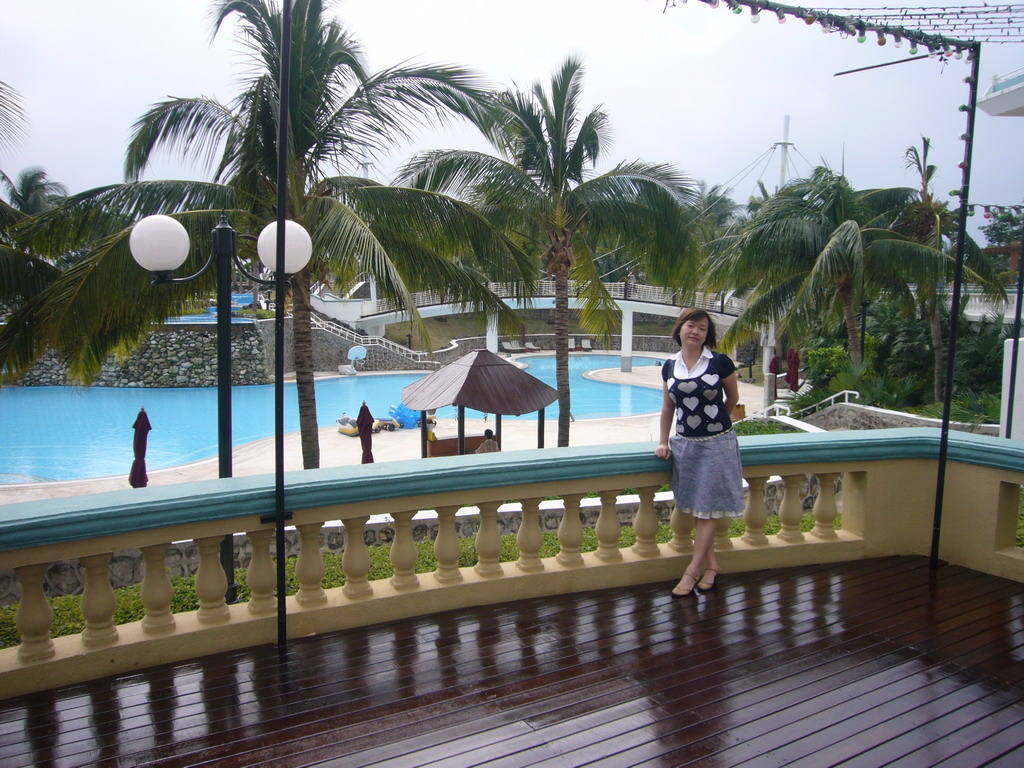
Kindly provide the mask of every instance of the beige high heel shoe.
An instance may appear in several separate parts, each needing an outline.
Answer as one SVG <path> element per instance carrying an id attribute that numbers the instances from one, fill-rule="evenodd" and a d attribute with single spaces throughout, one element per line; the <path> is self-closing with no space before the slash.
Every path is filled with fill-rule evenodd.
<path id="1" fill-rule="evenodd" d="M 707 592 L 715 590 L 717 587 L 717 575 L 721 572 L 717 569 L 713 568 L 707 568 L 700 580 L 695 587 L 699 592 Z M 714 574 L 714 576 L 710 582 L 705 581 L 709 573 Z"/>
<path id="2" fill-rule="evenodd" d="M 685 571 L 683 579 L 688 576 L 693 580 L 694 584 L 689 590 L 679 591 L 679 584 L 671 590 L 671 594 L 672 598 L 683 598 L 691 596 L 695 594 L 696 589 L 699 576 L 689 571 Z M 679 582 L 682 583 L 682 578 Z"/>

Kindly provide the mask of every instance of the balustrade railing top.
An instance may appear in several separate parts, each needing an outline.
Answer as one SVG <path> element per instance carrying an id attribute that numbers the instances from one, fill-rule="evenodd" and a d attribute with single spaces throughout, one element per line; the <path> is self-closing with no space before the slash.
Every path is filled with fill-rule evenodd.
<path id="1" fill-rule="evenodd" d="M 453 493 L 514 485 L 517 478 L 529 478 L 529 485 L 572 481 L 598 477 L 663 475 L 667 483 L 669 464 L 655 457 L 651 443 L 633 443 L 520 451 L 483 456 L 471 455 L 297 471 L 286 474 L 286 508 L 291 511 L 442 493 Z M 191 523 L 231 519 L 243 514 L 257 519 L 274 512 L 274 481 L 270 474 L 210 480 L 0 506 L 0 553 L 21 549 Z M 744 469 L 757 466 L 937 457 L 940 437 L 938 429 L 905 428 L 895 429 L 740 437 L 740 449 Z M 949 435 L 948 459 L 1024 472 L 1024 443 L 956 431 Z"/>

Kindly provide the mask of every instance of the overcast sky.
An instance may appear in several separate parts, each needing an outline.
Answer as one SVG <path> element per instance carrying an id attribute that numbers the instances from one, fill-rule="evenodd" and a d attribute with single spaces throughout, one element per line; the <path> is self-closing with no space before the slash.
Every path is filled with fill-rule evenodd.
<path id="1" fill-rule="evenodd" d="M 459 64 L 477 69 L 496 86 L 529 86 L 548 77 L 570 53 L 582 57 L 586 66 L 584 107 L 603 106 L 610 116 L 615 138 L 604 167 L 629 159 L 674 163 L 693 178 L 732 187 L 735 200 L 746 202 L 760 179 L 773 191 L 781 178 L 779 153 L 769 157 L 789 115 L 793 165 L 788 175 L 803 175 L 820 162 L 845 171 L 857 188 L 916 184 L 902 163 L 905 149 L 929 136 L 939 171 L 933 188 L 944 197 L 959 184 L 966 117 L 957 107 L 967 100 L 967 61 L 919 61 L 838 77 L 834 73 L 908 57 L 907 46 L 860 44 L 791 19 L 785 25 L 766 15 L 757 25 L 721 6 L 715 10 L 695 0 L 663 11 L 663 0 L 338 0 L 332 11 L 363 44 L 374 71 L 406 61 Z M 229 103 L 246 68 L 234 36 L 226 28 L 211 45 L 208 0 L 52 0 L 30 3 L 5 0 L 0 38 L 0 78 L 22 93 L 30 120 L 29 135 L 17 148 L 0 157 L 0 168 L 12 177 L 25 166 L 39 165 L 74 192 L 122 180 L 123 155 L 132 123 L 152 104 L 170 96 L 210 96 Z M 1024 200 L 1024 118 L 992 117 L 978 110 L 971 192 L 972 202 L 1011 205 Z M 417 149 L 487 147 L 466 129 L 422 130 L 416 142 L 379 161 L 374 173 L 382 181 Z M 1024 66 L 1024 46 L 986 44 L 981 57 L 982 94 L 993 77 Z M 146 178 L 204 178 L 204 169 L 182 167 L 175 157 L 163 157 Z M 910 6 L 910 3 L 868 1 L 861 5 Z"/>

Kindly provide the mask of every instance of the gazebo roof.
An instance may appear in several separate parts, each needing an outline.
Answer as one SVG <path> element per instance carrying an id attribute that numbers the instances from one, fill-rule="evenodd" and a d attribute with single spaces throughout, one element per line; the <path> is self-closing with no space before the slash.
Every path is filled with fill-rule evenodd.
<path id="1" fill-rule="evenodd" d="M 428 411 L 449 405 L 462 406 L 490 414 L 519 415 L 540 410 L 555 401 L 558 395 L 556 390 L 510 362 L 486 350 L 476 350 L 403 388 L 403 402 L 408 408 L 418 411 Z"/>

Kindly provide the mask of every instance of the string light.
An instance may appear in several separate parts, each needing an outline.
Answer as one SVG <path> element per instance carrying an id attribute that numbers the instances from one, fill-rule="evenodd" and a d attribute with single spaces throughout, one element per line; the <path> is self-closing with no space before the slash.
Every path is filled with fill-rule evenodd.
<path id="1" fill-rule="evenodd" d="M 910 42 L 910 54 L 917 56 L 921 46 L 927 47 L 930 57 L 961 60 L 973 61 L 976 57 L 978 44 L 982 42 L 1024 42 L 1024 3 L 995 6 L 922 6 L 903 8 L 830 8 L 826 12 L 760 0 L 726 0 L 725 4 L 736 14 L 740 14 L 744 6 L 749 7 L 751 23 L 759 23 L 761 11 L 774 12 L 779 23 L 785 23 L 789 15 L 799 18 L 808 25 L 820 24 L 823 33 L 837 32 L 845 36 L 855 36 L 858 42 L 865 43 L 869 32 L 875 32 L 879 46 L 885 46 L 891 36 L 894 47 L 901 48 L 904 38 Z M 701 0 L 715 9 L 722 4 L 721 0 Z M 664 0 L 666 9 L 687 0 Z"/>

